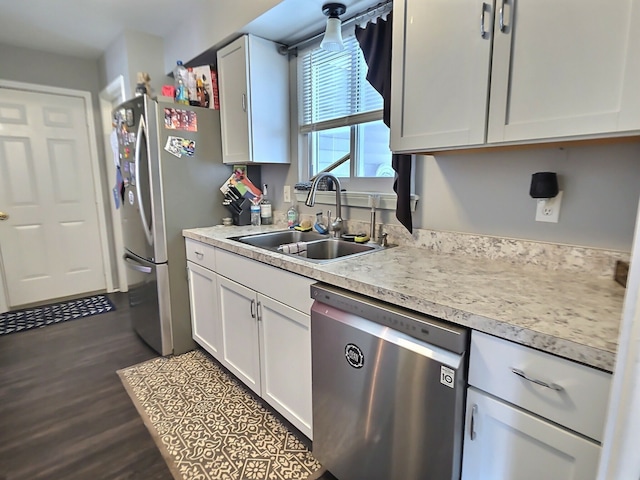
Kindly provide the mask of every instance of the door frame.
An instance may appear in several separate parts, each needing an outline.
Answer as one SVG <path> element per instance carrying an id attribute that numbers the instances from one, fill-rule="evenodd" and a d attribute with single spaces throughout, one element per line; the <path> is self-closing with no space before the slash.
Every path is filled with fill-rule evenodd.
<path id="1" fill-rule="evenodd" d="M 89 145 L 89 154 L 94 186 L 96 207 L 98 219 L 98 227 L 100 237 L 106 288 L 107 292 L 114 292 L 112 275 L 107 274 L 111 271 L 111 254 L 108 244 L 108 238 L 106 223 L 106 211 L 103 193 L 102 181 L 96 136 L 95 120 L 93 111 L 92 98 L 91 92 L 50 86 L 5 80 L 0 79 L 0 88 L 63 96 L 77 97 L 84 101 Z M 0 274 L 0 313 L 8 311 L 8 298 L 3 266 L 0 262 L 1 269 Z"/>
<path id="2" fill-rule="evenodd" d="M 113 107 L 123 103 L 126 99 L 124 79 L 123 75 L 120 75 L 111 82 L 99 93 L 100 111 L 102 122 L 102 133 L 105 140 L 104 150 L 105 158 L 105 172 L 107 176 L 107 180 L 111 178 L 115 179 L 116 171 L 112 161 L 112 153 L 109 138 L 112 131 L 112 121 L 111 114 Z M 110 271 L 115 289 L 125 293 L 128 289 L 126 271 L 126 267 L 122 253 L 124 250 L 124 245 L 120 214 L 119 210 L 115 206 L 114 202 L 110 201 L 109 203 L 111 218 L 111 231 L 110 244 L 114 247 L 111 251 L 114 256 L 115 266 L 115 272 L 112 264 Z"/>

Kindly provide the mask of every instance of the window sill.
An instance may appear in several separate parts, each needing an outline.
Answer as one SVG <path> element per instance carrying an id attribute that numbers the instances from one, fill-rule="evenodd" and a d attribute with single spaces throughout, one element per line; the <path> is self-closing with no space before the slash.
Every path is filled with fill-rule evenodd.
<path id="1" fill-rule="evenodd" d="M 343 191 L 341 195 L 342 205 L 347 207 L 370 208 L 369 201 L 369 195 L 374 194 L 379 195 L 379 204 L 377 209 L 396 211 L 397 196 L 392 193 L 390 193 Z M 335 191 L 316 191 L 316 204 L 329 205 L 335 205 Z M 295 190 L 295 196 L 298 202 L 304 203 L 308 195 L 308 191 L 299 191 Z M 411 194 L 411 211 L 415 213 L 416 204 L 419 199 L 419 195 Z"/>

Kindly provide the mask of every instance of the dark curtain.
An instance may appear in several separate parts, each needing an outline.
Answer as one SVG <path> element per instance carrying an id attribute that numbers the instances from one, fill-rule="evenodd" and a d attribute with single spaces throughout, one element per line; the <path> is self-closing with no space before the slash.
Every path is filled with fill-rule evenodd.
<path id="1" fill-rule="evenodd" d="M 367 81 L 382 95 L 384 102 L 384 109 L 383 120 L 386 125 L 390 127 L 391 76 L 392 14 L 391 12 L 385 20 L 379 18 L 376 23 L 368 23 L 364 29 L 356 25 L 355 34 L 365 58 L 368 68 Z M 412 219 L 410 205 L 411 181 L 411 155 L 398 154 L 392 153 L 392 167 L 396 173 L 393 188 L 397 195 L 396 218 L 412 233 Z"/>

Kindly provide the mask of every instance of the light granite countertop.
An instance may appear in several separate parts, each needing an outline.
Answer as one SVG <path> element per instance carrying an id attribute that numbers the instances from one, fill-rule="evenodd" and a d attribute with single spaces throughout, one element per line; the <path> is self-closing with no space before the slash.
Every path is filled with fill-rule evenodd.
<path id="1" fill-rule="evenodd" d="M 555 270 L 532 264 L 518 264 L 502 259 L 479 258 L 469 255 L 436 252 L 412 246 L 398 246 L 369 254 L 323 264 L 316 264 L 290 256 L 229 240 L 227 237 L 283 229 L 277 226 L 261 227 L 214 227 L 183 230 L 183 236 L 323 282 L 490 334 L 607 371 L 613 371 L 625 289 L 610 277 L 572 271 Z"/>

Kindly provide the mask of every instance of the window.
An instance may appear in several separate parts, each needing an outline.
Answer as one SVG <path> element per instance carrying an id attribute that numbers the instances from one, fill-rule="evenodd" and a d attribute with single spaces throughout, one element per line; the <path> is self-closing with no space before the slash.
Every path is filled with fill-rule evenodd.
<path id="1" fill-rule="evenodd" d="M 350 159 L 333 169 L 332 173 L 342 178 L 375 177 L 393 177 L 394 173 L 391 167 L 391 153 L 389 149 L 389 130 L 382 120 L 383 98 L 366 80 L 367 66 L 352 27 L 350 35 L 343 32 L 345 49 L 341 52 L 328 52 L 321 49 L 318 43 L 300 54 L 299 58 L 300 76 L 300 133 L 304 136 L 309 176 L 313 176 L 348 154 Z"/>

